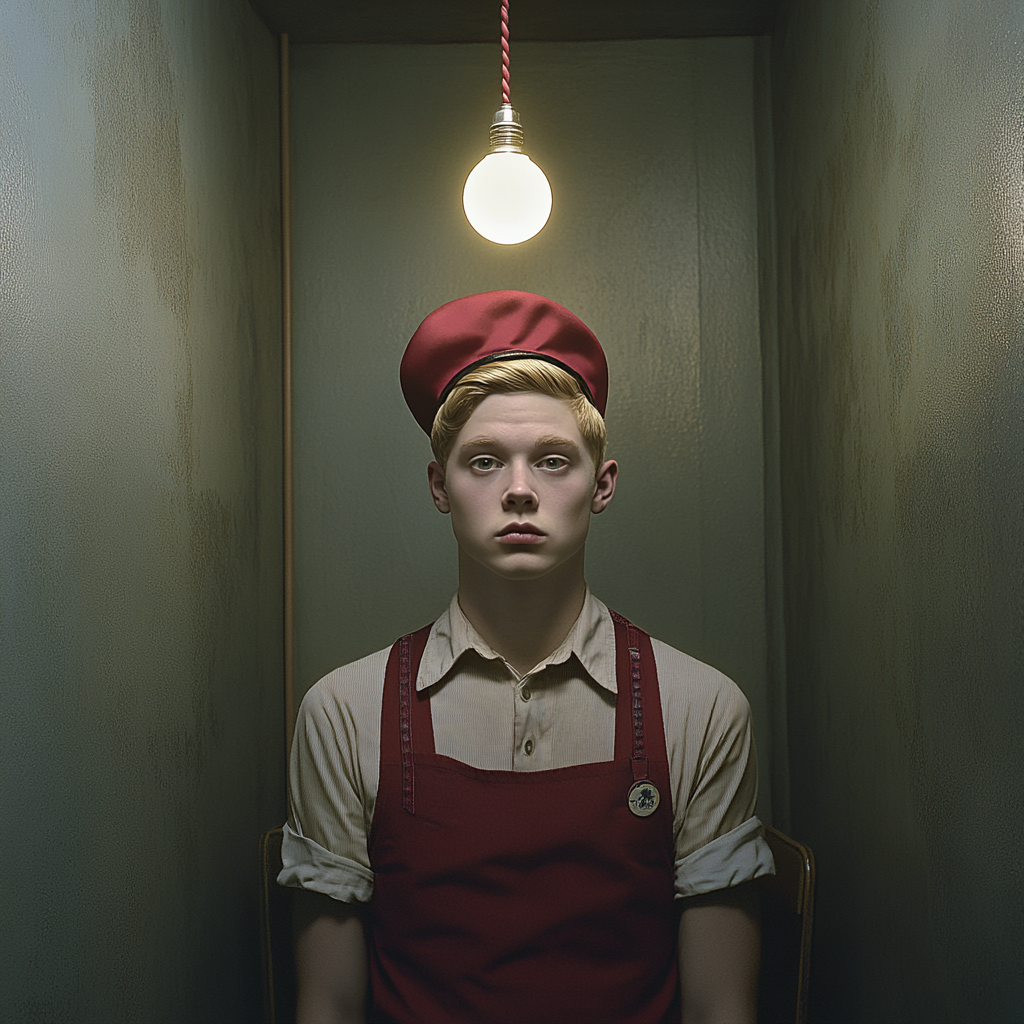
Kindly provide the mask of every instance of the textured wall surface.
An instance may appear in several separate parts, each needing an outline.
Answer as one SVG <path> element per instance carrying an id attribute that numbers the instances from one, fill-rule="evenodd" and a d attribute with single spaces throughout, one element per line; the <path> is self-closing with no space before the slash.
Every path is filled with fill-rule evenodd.
<path id="1" fill-rule="evenodd" d="M 293 69 L 296 348 L 297 678 L 300 692 L 333 667 L 388 644 L 441 612 L 456 586 L 456 551 L 448 520 L 433 509 L 425 486 L 429 446 L 402 403 L 397 368 L 406 342 L 424 315 L 445 301 L 479 291 L 514 287 L 546 294 L 579 314 L 605 344 L 611 369 L 610 454 L 621 462 L 620 488 L 610 509 L 593 523 L 588 558 L 588 580 L 602 598 L 666 641 L 716 665 L 738 680 L 752 701 L 762 761 L 762 809 L 768 813 L 770 749 L 766 680 L 761 409 L 752 40 L 518 45 L 513 56 L 513 101 L 524 117 L 528 150 L 550 177 L 555 201 L 549 224 L 534 240 L 509 248 L 477 237 L 461 213 L 461 189 L 467 173 L 486 151 L 486 128 L 499 98 L 497 46 L 295 46 Z"/>
<path id="2" fill-rule="evenodd" d="M 777 184 L 782 481 L 793 830 L 817 851 L 820 874 L 817 951 L 810 998 L 820 1021 L 1020 1022 L 1024 1005 L 1024 875 L 1021 871 L 1024 679 L 1024 530 L 1024 3 L 817 3 L 789 3 L 774 40 L 773 78 Z"/>
<path id="3" fill-rule="evenodd" d="M 190 0 L 69 0 L 63 4 L 7 0 L 0 7 L 0 457 L 2 592 L 0 596 L 0 724 L 3 908 L 0 1017 L 10 1022 L 251 1022 L 259 1017 L 254 860 L 257 831 L 281 818 L 279 332 L 276 55 L 273 40 L 244 2 L 195 3 Z"/>

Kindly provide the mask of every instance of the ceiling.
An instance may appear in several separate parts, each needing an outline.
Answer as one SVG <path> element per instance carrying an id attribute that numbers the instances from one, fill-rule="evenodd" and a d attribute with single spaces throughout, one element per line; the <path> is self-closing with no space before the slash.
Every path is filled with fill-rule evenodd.
<path id="1" fill-rule="evenodd" d="M 513 41 L 572 41 L 758 35 L 769 32 L 780 0 L 589 0 L 511 0 L 509 30 Z M 288 32 L 290 42 L 401 43 L 440 43 L 495 42 L 499 36 L 499 0 L 250 0 L 251 6 L 273 33 Z"/>

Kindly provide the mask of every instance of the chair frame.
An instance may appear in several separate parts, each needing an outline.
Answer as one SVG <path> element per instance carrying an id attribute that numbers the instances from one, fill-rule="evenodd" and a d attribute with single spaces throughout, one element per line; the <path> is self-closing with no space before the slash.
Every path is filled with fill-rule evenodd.
<path id="1" fill-rule="evenodd" d="M 276 879 L 281 863 L 281 845 L 284 829 L 276 828 L 262 833 L 259 841 L 260 928 L 264 1016 L 264 1024 L 292 1024 L 294 1016 L 294 962 L 286 962 L 291 952 L 291 906 L 294 890 L 277 885 Z M 279 933 L 284 930 L 283 939 Z"/>
<path id="2" fill-rule="evenodd" d="M 799 946 L 795 953 L 796 995 L 794 1016 L 781 1024 L 806 1024 L 808 1017 L 808 1003 L 815 886 L 815 860 L 811 849 L 772 827 L 765 827 L 765 837 L 776 861 L 777 875 L 759 880 L 762 910 L 762 949 L 766 938 L 771 938 L 773 922 L 772 917 L 782 911 L 799 917 Z M 763 1014 L 758 1016 L 762 1024 L 777 1024 L 764 1018 Z"/>

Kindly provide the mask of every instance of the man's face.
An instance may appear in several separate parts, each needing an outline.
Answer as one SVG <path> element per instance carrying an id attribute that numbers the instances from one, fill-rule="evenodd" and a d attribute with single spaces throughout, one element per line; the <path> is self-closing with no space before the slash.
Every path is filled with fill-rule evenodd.
<path id="1" fill-rule="evenodd" d="M 456 439 L 445 469 L 433 462 L 427 470 L 435 506 L 452 515 L 452 525 L 461 552 L 486 569 L 506 579 L 535 579 L 582 557 L 591 514 L 604 510 L 614 493 L 617 468 L 614 462 L 605 463 L 595 478 L 595 465 L 585 446 L 569 402 L 538 393 L 494 394 L 481 401 Z"/>

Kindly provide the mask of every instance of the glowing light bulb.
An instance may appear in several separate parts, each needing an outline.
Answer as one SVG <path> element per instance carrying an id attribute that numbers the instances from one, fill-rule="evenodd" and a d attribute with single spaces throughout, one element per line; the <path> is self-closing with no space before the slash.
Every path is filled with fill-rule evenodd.
<path id="1" fill-rule="evenodd" d="M 542 170 L 522 151 L 523 133 L 517 114 L 509 104 L 503 104 L 496 114 L 490 130 L 490 151 L 471 171 L 464 186 L 463 203 L 467 218 L 474 229 L 484 237 L 496 243 L 506 245 L 518 244 L 536 235 L 546 223 L 551 212 L 552 196 L 550 186 Z"/>

